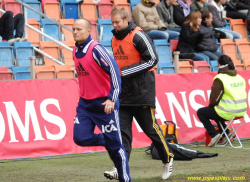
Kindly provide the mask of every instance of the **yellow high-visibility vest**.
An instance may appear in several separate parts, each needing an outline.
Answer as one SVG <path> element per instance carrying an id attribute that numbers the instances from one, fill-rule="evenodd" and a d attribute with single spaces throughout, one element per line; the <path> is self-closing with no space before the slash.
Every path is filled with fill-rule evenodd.
<path id="1" fill-rule="evenodd" d="M 225 74 L 219 74 L 214 77 L 214 81 L 215 79 L 219 79 L 223 82 L 224 92 L 220 101 L 215 107 L 215 110 L 218 115 L 223 118 L 227 120 L 231 120 L 235 117 L 239 117 L 244 116 L 247 110 L 247 98 L 246 87 L 246 83 L 244 78 L 237 74 L 236 76 L 232 76 Z"/>

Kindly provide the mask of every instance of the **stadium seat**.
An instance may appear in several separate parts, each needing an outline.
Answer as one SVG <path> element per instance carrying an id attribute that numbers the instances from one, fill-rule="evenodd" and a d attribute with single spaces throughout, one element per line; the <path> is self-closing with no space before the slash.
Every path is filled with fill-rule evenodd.
<path id="1" fill-rule="evenodd" d="M 13 12 L 13 16 L 16 16 L 18 14 L 22 14 L 22 9 L 21 4 L 20 4 L 14 0 L 4 0 L 2 1 L 4 6 L 5 11 L 11 11 Z"/>
<path id="2" fill-rule="evenodd" d="M 44 5 L 44 14 L 45 14 L 51 18 L 56 19 L 58 21 L 60 18 L 61 20 L 60 10 L 60 6 L 59 2 L 45 2 Z"/>
<path id="3" fill-rule="evenodd" d="M 73 55 L 72 57 L 73 53 L 67 49 L 61 46 L 59 47 L 60 49 L 60 51 L 63 62 L 67 65 L 72 65 L 70 66 L 74 68 L 74 66 Z M 62 43 L 73 49 L 75 45 L 75 42 L 73 41 L 61 41 L 61 43 Z"/>
<path id="4" fill-rule="evenodd" d="M 241 34 L 242 38 L 247 38 L 246 24 L 244 23 L 242 19 L 231 19 L 230 22 L 231 26 L 231 30 L 232 30 L 240 34 Z"/>
<path id="5" fill-rule="evenodd" d="M 244 64 L 241 63 L 241 60 L 233 60 L 233 62 L 237 70 L 245 70 Z"/>
<path id="6" fill-rule="evenodd" d="M 74 71 L 71 67 L 70 65 L 56 65 L 54 66 L 56 74 L 56 78 L 74 78 Z"/>
<path id="7" fill-rule="evenodd" d="M 99 43 L 105 47 L 107 49 L 112 52 L 113 52 L 111 44 L 111 41 L 109 40 L 104 40 L 106 41 L 100 40 L 99 39 Z"/>
<path id="8" fill-rule="evenodd" d="M 23 0 L 24 4 L 25 3 L 36 10 L 40 12 L 42 12 L 41 7 L 41 3 L 37 0 Z M 37 19 L 38 22 L 40 22 L 42 18 L 41 15 L 40 15 L 32 10 L 28 8 L 26 8 L 27 12 L 27 18 L 30 19 Z"/>
<path id="9" fill-rule="evenodd" d="M 193 62 L 193 66 L 194 72 L 205 73 L 206 72 L 210 72 L 210 65 L 207 65 L 209 64 L 205 61 L 193 61 L 192 64 Z"/>
<path id="10" fill-rule="evenodd" d="M 111 40 L 113 36 L 113 35 L 111 31 L 113 30 L 113 28 L 112 24 L 111 19 L 98 19 L 98 25 L 99 29 L 98 27 L 100 34 L 99 39 L 102 40 Z"/>
<path id="11" fill-rule="evenodd" d="M 153 42 L 157 52 L 159 58 L 159 62 L 165 62 L 169 61 L 172 62 L 172 58 L 170 49 L 170 45 L 167 40 L 163 39 L 154 39 Z"/>
<path id="12" fill-rule="evenodd" d="M 189 61 L 179 61 L 179 73 L 192 73 L 193 71 L 193 67 L 190 63 Z"/>
<path id="13" fill-rule="evenodd" d="M 43 12 L 44 10 L 44 4 L 47 2 L 59 2 L 56 0 L 41 0 L 41 5 Z"/>
<path id="14" fill-rule="evenodd" d="M 97 6 L 99 14 L 99 18 L 102 19 L 111 19 L 111 12 L 113 8 L 113 4 L 109 2 L 111 1 L 108 0 L 103 0 L 99 2 Z"/>
<path id="15" fill-rule="evenodd" d="M 9 67 L 14 66 L 14 60 L 13 47 L 9 45 L 10 44 L 6 41 L 7 42 L 0 42 L 0 66 L 2 66 Z"/>
<path id="16" fill-rule="evenodd" d="M 40 50 L 44 51 L 47 54 L 51 56 L 59 61 L 60 59 L 59 51 L 59 47 L 55 42 L 51 41 L 41 41 L 40 44 Z M 44 57 L 44 61 L 45 65 L 57 65 L 59 64 L 54 61 L 53 61 L 45 56 Z"/>
<path id="17" fill-rule="evenodd" d="M 50 20 L 46 19 L 42 19 L 41 22 L 41 28 L 42 28 L 44 33 L 48 35 L 58 41 L 60 40 L 60 33 L 59 26 Z M 51 40 L 45 37 L 44 36 L 44 41 L 51 41 Z"/>
<path id="18" fill-rule="evenodd" d="M 242 60 L 246 60 L 250 59 L 250 43 L 248 42 L 246 43 L 238 43 L 237 45 L 239 56 L 240 59 Z"/>
<path id="19" fill-rule="evenodd" d="M 63 11 L 63 15 L 62 18 L 65 19 L 69 19 L 73 18 L 74 19 L 78 19 L 79 15 L 78 9 L 79 11 L 78 2 L 77 4 L 76 0 L 61 0 L 61 10 Z"/>
<path id="20" fill-rule="evenodd" d="M 219 40 L 221 41 L 221 48 L 222 52 L 230 57 L 231 57 L 232 60 L 238 60 L 237 52 L 236 47 L 236 43 L 231 41 L 233 40 L 231 39 L 223 39 Z"/>
<path id="21" fill-rule="evenodd" d="M 178 45 L 178 41 L 180 40 L 176 40 L 172 39 L 170 40 L 170 44 L 171 52 L 177 51 L 176 50 Z"/>
<path id="22" fill-rule="evenodd" d="M 130 3 L 131 12 L 132 12 L 135 6 L 141 2 L 141 0 L 132 0 Z"/>
<path id="23" fill-rule="evenodd" d="M 13 67 L 11 68 L 13 72 L 14 76 L 15 81 L 16 80 L 31 79 L 30 71 L 30 67 L 20 66 L 18 67 Z"/>
<path id="24" fill-rule="evenodd" d="M 210 60 L 210 67 L 211 65 L 210 70 L 212 72 L 217 72 L 218 70 L 218 61 L 216 60 Z"/>
<path id="25" fill-rule="evenodd" d="M 54 79 L 56 74 L 55 75 L 55 70 L 54 66 L 35 66 L 35 78 L 38 79 Z"/>
<path id="26" fill-rule="evenodd" d="M 157 66 L 157 70 L 158 74 L 174 74 L 175 72 L 174 66 L 173 66 L 172 62 L 158 62 Z"/>
<path id="27" fill-rule="evenodd" d="M 14 52 L 16 56 L 17 65 L 20 66 L 30 66 L 30 61 L 29 57 L 34 56 L 34 51 L 33 47 L 32 47 L 30 42 L 14 42 Z"/>
<path id="28" fill-rule="evenodd" d="M 130 5 L 131 4 L 127 3 L 127 0 L 113 0 L 114 7 L 122 7 L 128 12 L 129 16 L 129 20 L 131 20 L 131 16 Z"/>
<path id="29" fill-rule="evenodd" d="M 250 70 L 250 60 L 243 60 L 244 65 L 245 69 L 246 70 Z"/>
<path id="30" fill-rule="evenodd" d="M 98 37 L 97 25 L 96 21 L 92 20 L 90 20 L 90 21 L 92 25 L 92 29 L 90 33 L 92 38 L 95 40 L 99 40 Z"/>
<path id="31" fill-rule="evenodd" d="M 69 31 L 64 28 L 60 27 L 62 30 L 62 32 L 64 36 L 62 40 L 67 41 L 74 41 L 74 39 L 72 35 L 72 32 Z M 59 22 L 64 25 L 71 29 L 72 29 L 74 21 L 74 19 L 60 19 Z"/>
<path id="32" fill-rule="evenodd" d="M 242 43 L 248 43 L 248 42 L 247 38 L 243 38 L 241 39 L 235 39 L 236 46 L 237 45 L 238 45 Z"/>
<path id="33" fill-rule="evenodd" d="M 6 67 L 0 67 L 0 80 L 12 80 L 13 78 L 13 72 L 8 70 L 8 68 Z"/>
<path id="34" fill-rule="evenodd" d="M 31 42 L 31 45 L 36 46 L 38 46 L 40 41 L 41 41 L 41 37 L 40 34 L 29 28 L 27 28 L 28 41 Z M 40 23 L 38 23 L 36 19 L 29 19 L 28 18 L 27 23 L 30 25 L 39 30 L 40 30 Z"/>
<path id="35" fill-rule="evenodd" d="M 82 17 L 86 19 L 93 20 L 97 21 L 96 20 L 98 19 L 97 14 L 96 6 L 95 3 L 84 0 L 84 1 L 80 6 L 80 10 L 81 10 L 80 12 Z"/>

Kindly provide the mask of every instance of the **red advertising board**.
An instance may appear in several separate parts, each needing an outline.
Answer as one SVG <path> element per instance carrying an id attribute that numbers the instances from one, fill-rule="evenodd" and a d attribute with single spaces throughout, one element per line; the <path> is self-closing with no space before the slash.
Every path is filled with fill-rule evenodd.
<path id="1" fill-rule="evenodd" d="M 73 143 L 73 126 L 76 109 L 79 97 L 78 90 L 77 79 L 55 79 L 51 80 L 32 80 L 10 81 L 0 81 L 0 89 L 1 87 L 0 102 L 0 159 L 46 156 L 86 152 L 100 151 L 105 150 L 103 147 L 80 147 Z M 178 138 L 180 143 L 185 143 L 205 140 L 205 130 L 197 117 L 196 112 L 200 107 L 207 106 L 213 78 L 217 73 L 195 73 L 191 74 L 156 75 L 156 117 L 159 124 L 162 124 L 165 120 L 174 121 L 178 129 Z M 248 103 L 248 110 L 245 121 L 238 131 L 239 137 L 250 137 L 250 121 L 249 117 L 250 91 L 249 87 L 250 81 L 250 76 L 249 71 L 238 72 L 245 78 L 247 83 Z M 133 147 L 144 147 L 150 145 L 150 141 L 142 131 L 135 121 L 133 124 Z M 100 132 L 97 128 L 96 132 Z"/>

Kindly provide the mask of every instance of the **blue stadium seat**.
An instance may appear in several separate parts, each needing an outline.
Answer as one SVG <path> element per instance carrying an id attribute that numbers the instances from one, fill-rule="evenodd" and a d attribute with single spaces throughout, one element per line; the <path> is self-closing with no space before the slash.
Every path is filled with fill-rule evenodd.
<path id="1" fill-rule="evenodd" d="M 14 79 L 18 80 L 25 79 L 31 79 L 30 72 L 30 67 L 25 67 L 21 66 L 19 67 L 13 67 L 11 68 L 14 74 Z"/>
<path id="2" fill-rule="evenodd" d="M 37 0 L 23 0 L 23 2 L 35 9 L 40 12 L 42 12 L 41 7 L 41 3 Z M 37 19 L 38 22 L 40 22 L 42 18 L 41 15 L 40 15 L 37 13 L 28 8 L 26 8 L 27 10 L 27 18 L 30 19 Z"/>
<path id="3" fill-rule="evenodd" d="M 174 66 L 173 66 L 172 62 L 158 62 L 157 67 L 158 67 L 157 69 L 157 73 L 160 74 L 174 74 L 175 72 Z"/>
<path id="4" fill-rule="evenodd" d="M 113 35 L 111 31 L 114 29 L 112 25 L 111 19 L 98 19 L 98 30 L 100 34 L 99 39 L 102 40 L 108 40 L 110 41 L 112 39 Z"/>
<path id="5" fill-rule="evenodd" d="M 210 60 L 210 71 L 213 72 L 217 72 L 218 70 L 218 61 L 216 60 Z"/>
<path id="6" fill-rule="evenodd" d="M 78 10 L 79 12 L 78 3 L 75 1 L 77 0 L 61 0 L 61 9 L 63 12 L 63 18 L 66 19 L 78 19 L 79 15 L 79 14 Z"/>
<path id="7" fill-rule="evenodd" d="M 51 21 L 47 19 L 42 19 L 41 22 L 41 28 L 43 28 L 43 32 L 48 35 L 57 40 L 60 41 L 60 30 L 58 25 Z M 46 37 L 44 41 L 51 41 L 51 40 L 47 38 Z"/>
<path id="8" fill-rule="evenodd" d="M 0 42 L 0 64 L 1 68 L 3 66 L 9 67 L 14 66 L 14 60 L 13 47 L 9 45 L 10 44 L 6 41 L 7 42 Z"/>
<path id="9" fill-rule="evenodd" d="M 111 41 L 109 40 L 99 40 L 98 42 L 102 45 L 107 49 L 112 52 L 113 52 L 111 45 Z"/>
<path id="10" fill-rule="evenodd" d="M 225 19 L 223 20 L 226 22 L 226 26 L 221 28 L 225 29 L 230 30 L 231 30 L 230 26 L 230 22 Z"/>
<path id="11" fill-rule="evenodd" d="M 19 66 L 30 66 L 30 61 L 29 57 L 34 56 L 34 51 L 33 47 L 32 47 L 30 42 L 14 42 L 14 53 L 16 57 L 18 67 Z"/>
<path id="12" fill-rule="evenodd" d="M 168 61 L 172 62 L 172 58 L 171 54 L 170 45 L 166 39 L 156 39 L 154 40 L 153 41 L 154 45 L 156 49 L 159 59 L 159 62 L 170 62 Z"/>
<path id="13" fill-rule="evenodd" d="M 130 5 L 131 12 L 132 12 L 135 6 L 141 2 L 141 0 L 131 0 Z"/>

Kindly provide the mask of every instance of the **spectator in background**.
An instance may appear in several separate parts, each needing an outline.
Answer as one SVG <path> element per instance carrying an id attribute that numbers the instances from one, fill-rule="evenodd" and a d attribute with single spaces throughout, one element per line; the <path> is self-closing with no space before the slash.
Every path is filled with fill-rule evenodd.
<path id="1" fill-rule="evenodd" d="M 200 26 L 200 29 L 204 31 L 205 33 L 198 37 L 194 47 L 195 49 L 195 51 L 200 52 L 205 55 L 207 55 L 210 59 L 211 60 L 218 60 L 218 57 L 224 54 L 222 53 L 217 51 L 218 47 L 218 46 L 214 37 L 214 34 L 213 29 L 211 25 L 213 20 L 213 17 L 211 12 L 207 10 L 204 10 L 202 14 L 202 22 Z"/>
<path id="2" fill-rule="evenodd" d="M 226 55 L 223 55 L 218 58 L 219 68 L 218 75 L 215 76 L 211 91 L 209 102 L 209 106 L 198 109 L 197 114 L 198 118 L 203 124 L 208 133 L 211 137 L 211 142 L 207 145 L 210 147 L 214 146 L 214 145 L 220 138 L 220 133 L 223 131 L 219 123 L 221 123 L 224 129 L 226 125 L 224 121 L 229 121 L 235 117 L 239 117 L 244 116 L 247 110 L 247 102 L 246 83 L 245 79 L 238 74 L 236 69 L 230 57 Z M 219 128 L 219 132 L 215 130 L 214 126 L 211 124 L 210 120 L 214 120 L 217 124 Z M 229 138 L 233 138 L 233 133 L 229 133 L 229 131 L 227 128 L 226 132 Z M 225 136 L 222 139 L 222 144 L 225 144 L 227 140 Z"/>
<path id="3" fill-rule="evenodd" d="M 203 54 L 199 53 L 195 53 L 194 49 L 194 45 L 198 37 L 204 34 L 204 31 L 199 28 L 200 25 L 202 20 L 201 17 L 201 13 L 198 11 L 194 11 L 196 12 L 192 12 L 189 17 L 188 20 L 185 21 L 181 29 L 179 40 L 177 48 L 177 51 L 180 51 L 180 58 L 183 59 L 192 59 L 196 61 L 205 61 L 209 62 L 209 57 Z"/>
<path id="4" fill-rule="evenodd" d="M 246 15 L 248 14 L 244 14 L 248 12 L 243 13 L 239 12 L 238 13 L 237 4 L 227 0 L 225 4 L 223 6 L 225 7 L 226 13 L 226 17 L 234 19 L 241 19 L 245 20 L 246 19 Z"/>
<path id="5" fill-rule="evenodd" d="M 160 0 L 162 1 L 158 4 L 157 4 L 156 8 L 159 15 L 161 19 L 164 23 L 166 26 L 168 30 L 180 32 L 181 28 L 181 27 L 174 22 L 173 17 L 173 9 L 172 2 L 176 2 L 176 0 Z"/>
<path id="6" fill-rule="evenodd" d="M 178 39 L 179 37 L 179 32 L 167 30 L 167 26 L 164 24 L 160 18 L 156 9 L 155 0 L 141 0 L 141 3 L 137 4 L 133 10 L 132 14 L 133 22 L 138 26 L 142 28 L 142 29 L 150 38 L 155 39 L 168 39 L 166 40 L 173 39 Z"/>
<path id="7" fill-rule="evenodd" d="M 226 38 L 230 38 L 234 40 L 235 39 L 240 39 L 243 37 L 238 33 L 227 29 L 223 29 L 226 25 L 225 19 L 224 18 L 226 17 L 226 13 L 222 5 L 226 3 L 226 0 L 214 0 L 208 5 L 208 9 L 213 15 L 213 20 L 212 24 L 214 28 L 223 32 L 226 34 Z"/>
<path id="8" fill-rule="evenodd" d="M 173 18 L 174 16 L 174 21 L 177 25 L 182 26 L 185 21 L 186 20 L 187 20 L 190 13 L 190 6 L 188 2 L 188 0 L 177 0 L 178 4 L 177 2 L 173 7 L 174 7 L 174 11 Z"/>
<path id="9" fill-rule="evenodd" d="M 200 11 L 201 13 L 205 10 L 208 10 L 206 3 L 207 3 L 207 0 L 197 0 L 193 2 L 190 6 L 190 10 L 191 12 L 196 11 Z"/>
<path id="10" fill-rule="evenodd" d="M 13 12 L 9 11 L 6 11 L 2 16 L 0 19 L 0 35 L 2 38 L 2 40 L 4 40 L 8 41 L 11 46 L 12 44 L 13 46 L 14 42 L 21 41 L 27 41 L 27 39 L 25 38 L 21 38 L 23 37 L 24 27 L 24 18 L 23 14 L 17 14 L 14 18 L 13 16 Z M 15 29 L 16 31 L 15 36 L 13 33 Z"/>

